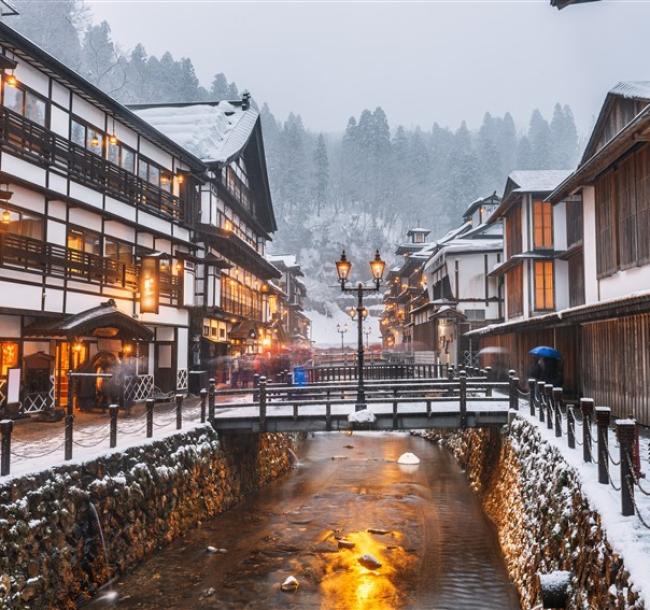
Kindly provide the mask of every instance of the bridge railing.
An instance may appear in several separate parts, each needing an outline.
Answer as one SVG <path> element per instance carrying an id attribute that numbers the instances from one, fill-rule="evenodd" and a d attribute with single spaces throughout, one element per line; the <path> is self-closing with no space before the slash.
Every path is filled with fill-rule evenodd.
<path id="1" fill-rule="evenodd" d="M 563 389 L 535 379 L 528 379 L 528 392 L 518 389 L 519 398 L 527 398 L 530 416 L 535 418 L 557 438 L 565 438 L 568 449 L 581 450 L 583 462 L 598 465 L 598 482 L 620 493 L 621 511 L 622 516 L 631 516 L 636 514 L 643 527 L 650 529 L 650 514 L 641 512 L 635 496 L 636 491 L 645 496 L 650 496 L 650 484 L 642 484 L 645 475 L 641 472 L 641 456 L 639 446 L 639 427 L 633 418 L 617 419 L 614 423 L 615 443 L 618 447 L 618 460 L 610 452 L 610 439 L 611 409 L 606 406 L 595 406 L 593 398 L 583 397 L 576 401 L 564 400 Z M 518 379 L 511 374 L 510 382 L 519 387 Z"/>
<path id="2" fill-rule="evenodd" d="M 364 365 L 364 379 L 370 380 L 395 379 L 438 378 L 444 378 L 448 376 L 449 365 L 441 364 L 375 363 Z M 318 365 L 304 368 L 306 379 L 309 383 L 328 381 L 337 381 L 356 380 L 358 376 L 358 368 L 353 364 L 348 365 Z M 285 379 L 278 379 L 278 381 L 285 381 Z"/>

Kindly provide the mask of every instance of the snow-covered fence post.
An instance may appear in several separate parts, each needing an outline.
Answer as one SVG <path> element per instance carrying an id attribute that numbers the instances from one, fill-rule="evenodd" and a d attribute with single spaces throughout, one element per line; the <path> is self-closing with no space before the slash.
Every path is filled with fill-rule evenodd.
<path id="1" fill-rule="evenodd" d="M 152 398 L 145 400 L 146 412 L 146 438 L 152 438 L 153 434 L 153 423 L 155 402 L 156 401 Z"/>
<path id="2" fill-rule="evenodd" d="M 553 429 L 553 421 L 554 419 L 553 414 L 554 408 L 552 400 L 552 392 L 553 386 L 549 382 L 544 385 L 544 390 L 546 409 L 546 417 L 547 429 Z"/>
<path id="3" fill-rule="evenodd" d="M 511 378 L 516 376 L 516 370 L 512 369 L 509 369 L 508 373 L 508 377 Z"/>
<path id="4" fill-rule="evenodd" d="M 566 413 L 567 421 L 567 439 L 568 447 L 574 450 L 576 445 L 575 438 L 575 421 L 573 409 L 568 404 L 567 407 Z"/>
<path id="5" fill-rule="evenodd" d="M 634 476 L 632 458 L 632 451 L 637 431 L 636 421 L 633 419 L 620 419 L 616 421 L 620 452 L 621 497 L 621 511 L 623 516 L 629 516 L 634 515 L 635 511 L 634 500 Z"/>
<path id="6" fill-rule="evenodd" d="M 555 571 L 547 574 L 538 574 L 539 580 L 542 608 L 560 609 L 564 609 L 568 607 L 571 588 L 570 587 L 572 575 L 567 571 Z"/>
<path id="7" fill-rule="evenodd" d="M 393 410 L 393 429 L 397 430 L 398 426 L 398 416 L 397 418 L 398 410 L 398 406 L 397 395 L 398 391 L 397 388 L 393 388 L 393 402 L 392 406 Z"/>
<path id="8" fill-rule="evenodd" d="M 600 406 L 595 408 L 597 431 L 598 472 L 599 483 L 607 485 L 609 482 L 609 474 L 608 469 L 609 465 L 608 444 L 608 429 L 610 421 L 611 408 Z"/>
<path id="9" fill-rule="evenodd" d="M 449 381 L 453 381 L 455 373 L 453 365 L 448 365 L 447 373 L 447 377 Z"/>
<path id="10" fill-rule="evenodd" d="M 493 380 L 492 367 L 490 366 L 486 366 L 484 370 L 485 370 L 485 374 L 487 378 L 487 381 L 491 381 Z"/>
<path id="11" fill-rule="evenodd" d="M 253 376 L 253 402 L 257 402 L 257 396 L 259 384 L 259 380 L 260 376 L 257 372 Z"/>
<path id="12" fill-rule="evenodd" d="M 552 398 L 554 406 L 555 418 L 555 436 L 559 438 L 562 436 L 562 414 L 561 409 L 563 388 L 559 387 L 552 387 Z"/>
<path id="13" fill-rule="evenodd" d="M 213 421 L 215 414 L 215 409 L 216 387 L 215 381 L 214 377 L 209 379 L 208 400 L 208 418 L 209 422 Z"/>
<path id="14" fill-rule="evenodd" d="M 329 431 L 331 430 L 331 390 L 328 388 L 326 391 L 326 430 Z"/>
<path id="15" fill-rule="evenodd" d="M 207 391 L 204 387 L 200 391 L 200 422 L 205 424 L 206 419 L 207 397 Z"/>
<path id="16" fill-rule="evenodd" d="M 460 417 L 460 424 L 462 429 L 465 429 L 467 425 L 467 379 L 465 371 L 460 371 L 459 378 L 459 395 Z"/>
<path id="17" fill-rule="evenodd" d="M 536 381 L 533 377 L 528 379 L 529 397 L 529 407 L 531 416 L 535 416 L 535 411 L 536 389 Z"/>
<path id="18" fill-rule="evenodd" d="M 259 383 L 259 425 L 261 433 L 266 431 L 266 419 L 267 397 L 267 382 L 266 377 L 262 376 Z"/>
<path id="19" fill-rule="evenodd" d="M 580 398 L 580 405 L 582 416 L 583 442 L 583 462 L 592 463 L 592 450 L 591 427 L 592 418 L 594 410 L 594 400 L 590 398 Z"/>
<path id="20" fill-rule="evenodd" d="M 509 406 L 510 410 L 519 410 L 518 386 L 519 382 L 519 378 L 515 376 L 511 376 L 509 379 Z"/>
<path id="21" fill-rule="evenodd" d="M 0 421 L 1 448 L 0 446 L 0 476 L 5 476 L 10 474 L 11 442 L 11 436 L 13 428 L 13 421 L 9 419 Z"/>
<path id="22" fill-rule="evenodd" d="M 115 448 L 117 443 L 117 426 L 119 406 L 118 404 L 112 404 L 108 406 L 110 422 L 109 443 L 109 448 Z"/>
<path id="23" fill-rule="evenodd" d="M 176 424 L 176 429 L 179 430 L 182 428 L 182 416 L 183 398 L 183 394 L 176 394 L 175 399 Z"/>
<path id="24" fill-rule="evenodd" d="M 539 415 L 539 419 L 540 423 L 544 423 L 545 419 L 545 410 L 546 412 L 544 389 L 545 383 L 542 381 L 536 381 L 536 396 L 538 408 Z"/>

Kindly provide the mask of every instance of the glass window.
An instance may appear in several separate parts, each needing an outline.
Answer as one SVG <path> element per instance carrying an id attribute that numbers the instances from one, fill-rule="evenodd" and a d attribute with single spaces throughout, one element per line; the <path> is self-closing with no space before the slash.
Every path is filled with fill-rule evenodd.
<path id="1" fill-rule="evenodd" d="M 103 134 L 97 130 L 91 127 L 87 128 L 87 136 L 86 147 L 92 152 L 99 155 L 102 155 L 103 149 Z"/>
<path id="2" fill-rule="evenodd" d="M 101 255 L 100 247 L 101 241 L 100 236 L 94 232 L 77 229 L 70 229 L 67 238 L 67 247 L 76 250 L 91 254 Z"/>
<path id="3" fill-rule="evenodd" d="M 110 238 L 105 238 L 105 256 L 114 260 L 116 260 L 129 265 L 133 263 L 133 249 L 131 245 L 125 242 L 123 242 Z"/>
<path id="4" fill-rule="evenodd" d="M 160 172 L 159 168 L 149 163 L 149 172 L 148 181 L 156 186 L 160 186 Z"/>
<path id="5" fill-rule="evenodd" d="M 5 209 L 0 207 L 0 232 L 5 232 L 25 237 L 41 240 L 42 236 L 43 221 L 41 217 L 11 209 Z"/>
<path id="6" fill-rule="evenodd" d="M 138 168 L 138 175 L 141 179 L 146 180 L 148 179 L 148 164 L 145 160 L 141 159 L 139 159 Z"/>
<path id="7" fill-rule="evenodd" d="M 553 269 L 553 261 L 537 261 L 534 263 L 535 279 L 535 310 L 552 310 L 554 307 Z"/>
<path id="8" fill-rule="evenodd" d="M 45 126 L 46 118 L 46 103 L 43 98 L 29 91 L 26 92 L 25 115 L 26 117 L 40 125 Z"/>
<path id="9" fill-rule="evenodd" d="M 172 184 L 172 177 L 170 173 L 163 170 L 160 173 L 160 184 L 161 188 L 167 191 L 171 192 Z"/>
<path id="10" fill-rule="evenodd" d="M 533 203 L 534 225 L 534 248 L 549 249 L 553 247 L 552 224 L 552 206 L 550 202 L 535 200 Z"/>
<path id="11" fill-rule="evenodd" d="M 9 85 L 5 83 L 4 88 L 4 106 L 20 114 L 23 114 L 24 92 L 17 87 Z"/>
<path id="12" fill-rule="evenodd" d="M 135 171 L 135 154 L 131 149 L 121 146 L 121 167 L 132 173 L 136 172 Z"/>
<path id="13" fill-rule="evenodd" d="M 112 163 L 116 165 L 120 165 L 120 144 L 113 144 L 109 141 L 107 144 L 107 159 Z"/>
<path id="14" fill-rule="evenodd" d="M 85 125 L 74 120 L 72 120 L 71 134 L 71 138 L 72 142 L 81 146 L 85 146 L 85 141 L 86 137 L 85 132 L 86 130 Z"/>

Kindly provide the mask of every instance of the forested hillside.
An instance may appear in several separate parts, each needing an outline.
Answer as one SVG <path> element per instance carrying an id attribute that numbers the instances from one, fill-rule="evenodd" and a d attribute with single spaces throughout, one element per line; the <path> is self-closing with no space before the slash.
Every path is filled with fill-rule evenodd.
<path id="1" fill-rule="evenodd" d="M 506 175 L 513 169 L 561 169 L 575 166 L 578 153 L 578 137 L 571 108 L 556 104 L 549 122 L 538 109 L 534 111 L 522 133 L 510 113 L 496 117 L 487 112 L 479 129 L 471 129 L 464 123 L 453 129 L 437 124 L 433 99 L 430 125 L 412 128 L 391 124 L 382 108 L 358 109 L 339 133 L 319 134 L 304 125 L 297 110 L 285 118 L 275 117 L 263 100 L 259 100 L 273 197 L 279 228 L 271 248 L 273 252 L 296 252 L 307 273 L 310 295 L 315 303 L 327 302 L 334 295 L 326 286 L 333 281 L 331 264 L 345 245 L 355 261 L 364 265 L 376 246 L 384 244 L 384 254 L 390 258 L 392 246 L 401 239 L 407 227 L 415 224 L 429 228 L 435 238 L 460 221 L 460 214 L 474 198 L 503 190 Z M 174 58 L 169 52 L 159 57 L 148 55 L 142 44 L 125 50 L 113 42 L 109 23 L 92 24 L 87 7 L 81 0 L 15 0 L 21 14 L 6 21 L 123 103 L 237 99 L 241 90 L 216 67 L 212 83 L 200 84 L 190 58 Z M 249 89 L 255 95 L 255 83 L 239 83 Z"/>

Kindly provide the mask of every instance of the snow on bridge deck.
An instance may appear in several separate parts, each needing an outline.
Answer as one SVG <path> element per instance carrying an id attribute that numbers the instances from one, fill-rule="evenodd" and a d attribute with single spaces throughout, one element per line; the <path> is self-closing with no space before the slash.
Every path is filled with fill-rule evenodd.
<path id="1" fill-rule="evenodd" d="M 355 412 L 354 400 L 344 404 L 337 404 L 333 401 L 331 408 L 331 430 L 369 429 L 376 430 L 446 428 L 461 428 L 461 413 L 458 398 L 444 401 L 437 400 L 431 402 L 431 409 L 428 413 L 426 401 L 408 402 L 399 402 L 395 420 L 392 402 L 367 401 L 369 409 L 375 417 L 373 422 L 352 422 L 347 418 Z M 298 407 L 298 413 L 296 418 L 291 401 L 280 404 L 269 403 L 266 410 L 266 432 L 321 431 L 327 431 L 326 407 L 324 402 Z M 259 414 L 259 405 L 249 406 L 230 405 L 221 403 L 215 410 L 214 426 L 217 430 L 258 432 L 262 429 Z M 508 421 L 509 399 L 475 400 L 467 399 L 466 427 L 483 427 L 506 424 Z"/>

